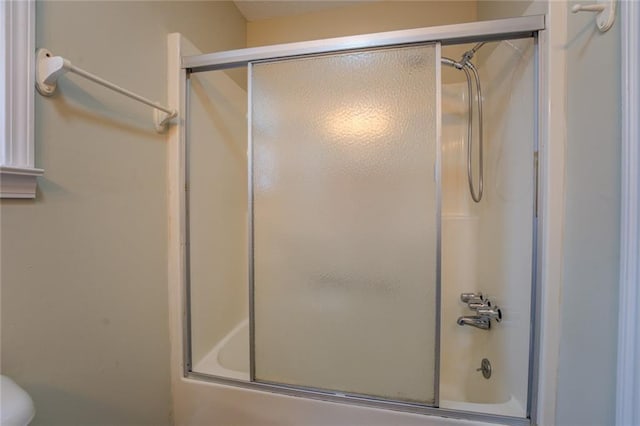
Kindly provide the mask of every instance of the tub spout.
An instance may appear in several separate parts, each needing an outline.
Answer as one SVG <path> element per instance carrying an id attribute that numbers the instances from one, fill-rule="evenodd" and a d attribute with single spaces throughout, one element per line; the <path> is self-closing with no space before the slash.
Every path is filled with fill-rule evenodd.
<path id="1" fill-rule="evenodd" d="M 483 316 L 462 316 L 457 319 L 457 324 L 461 326 L 466 325 L 472 326 L 480 329 L 487 330 L 491 328 L 490 318 Z"/>

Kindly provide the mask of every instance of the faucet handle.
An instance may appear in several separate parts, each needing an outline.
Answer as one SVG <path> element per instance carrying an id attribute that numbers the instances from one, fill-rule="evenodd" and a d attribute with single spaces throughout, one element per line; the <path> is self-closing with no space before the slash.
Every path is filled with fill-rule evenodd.
<path id="1" fill-rule="evenodd" d="M 502 318 L 502 312 L 500 308 L 496 306 L 494 307 L 478 308 L 477 311 L 478 316 L 487 317 L 485 318 L 493 319 L 497 322 L 501 322 Z"/>
<path id="2" fill-rule="evenodd" d="M 483 296 L 481 292 L 476 293 L 472 292 L 468 293 L 461 293 L 460 298 L 460 300 L 464 303 L 476 302 L 481 301 L 483 300 Z"/>
<path id="3" fill-rule="evenodd" d="M 468 308 L 472 310 L 487 309 L 491 308 L 492 305 L 490 300 L 488 299 L 483 299 L 485 300 L 479 299 L 473 299 L 468 302 Z"/>

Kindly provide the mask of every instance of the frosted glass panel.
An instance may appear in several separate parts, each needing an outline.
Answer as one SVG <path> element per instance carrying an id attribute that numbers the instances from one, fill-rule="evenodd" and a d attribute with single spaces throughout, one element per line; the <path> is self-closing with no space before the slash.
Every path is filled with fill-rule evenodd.
<path id="1" fill-rule="evenodd" d="M 253 214 L 254 226 L 255 380 L 427 403 L 434 402 L 434 375 L 436 344 L 437 186 L 436 175 L 439 67 L 439 51 L 435 44 L 316 57 L 252 65 Z"/>
<path id="2" fill-rule="evenodd" d="M 248 379 L 249 361 L 249 332 L 237 332 L 232 340 L 235 330 L 245 330 L 239 325 L 246 322 L 248 315 L 248 298 L 247 199 L 247 108 L 248 102 L 246 89 L 237 83 L 224 71 L 214 71 L 191 75 L 190 80 L 187 156 L 189 191 L 188 198 L 189 224 L 189 289 L 192 367 L 195 372 L 227 377 Z M 239 342 L 234 365 L 222 360 L 223 348 L 228 341 Z"/>

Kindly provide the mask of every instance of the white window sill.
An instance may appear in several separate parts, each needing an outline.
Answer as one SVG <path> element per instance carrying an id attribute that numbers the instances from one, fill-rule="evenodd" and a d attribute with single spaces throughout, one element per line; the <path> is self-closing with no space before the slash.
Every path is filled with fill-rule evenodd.
<path id="1" fill-rule="evenodd" d="M 37 177 L 43 175 L 43 169 L 0 166 L 0 198 L 15 198 L 22 199 L 35 198 L 37 183 Z"/>

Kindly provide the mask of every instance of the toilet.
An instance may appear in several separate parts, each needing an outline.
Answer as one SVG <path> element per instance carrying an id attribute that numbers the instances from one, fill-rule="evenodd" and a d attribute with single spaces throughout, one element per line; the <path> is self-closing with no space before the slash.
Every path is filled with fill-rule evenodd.
<path id="1" fill-rule="evenodd" d="M 0 378 L 0 425 L 5 426 L 27 426 L 35 416 L 35 410 L 33 402 L 29 394 L 8 377 L 1 375 Z"/>

